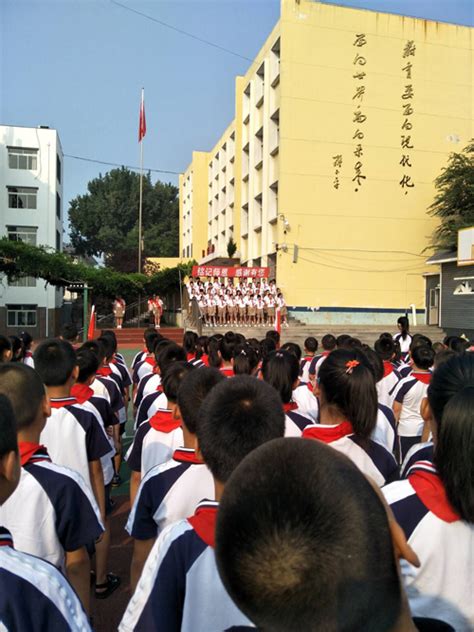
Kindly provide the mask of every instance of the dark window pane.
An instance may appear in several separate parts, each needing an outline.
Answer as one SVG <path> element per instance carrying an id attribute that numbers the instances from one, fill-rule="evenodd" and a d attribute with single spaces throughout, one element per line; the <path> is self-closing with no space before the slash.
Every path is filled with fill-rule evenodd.
<path id="1" fill-rule="evenodd" d="M 35 326 L 36 324 L 36 313 L 34 312 L 27 312 L 27 324 L 30 326 Z"/>
<path id="2" fill-rule="evenodd" d="M 18 168 L 21 169 L 26 169 L 28 168 L 27 163 L 27 156 L 19 156 L 18 159 Z"/>

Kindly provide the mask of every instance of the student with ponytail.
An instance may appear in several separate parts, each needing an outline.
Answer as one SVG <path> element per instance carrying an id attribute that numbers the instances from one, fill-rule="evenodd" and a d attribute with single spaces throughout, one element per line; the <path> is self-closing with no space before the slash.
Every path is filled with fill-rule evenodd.
<path id="1" fill-rule="evenodd" d="M 330 354 L 321 366 L 314 390 L 320 401 L 320 423 L 307 427 L 302 434 L 304 438 L 316 439 L 329 444 L 352 460 L 364 474 L 370 477 L 379 486 L 398 478 L 398 467 L 393 455 L 381 445 L 375 442 L 370 438 L 376 426 L 378 407 L 375 379 L 368 360 L 360 350 L 338 349 Z"/>
<path id="2" fill-rule="evenodd" d="M 394 340 L 399 342 L 402 354 L 407 354 L 409 350 L 412 339 L 412 337 L 409 333 L 409 320 L 407 316 L 403 316 L 398 318 L 397 322 L 397 326 L 399 331 L 393 336 Z"/>
<path id="3" fill-rule="evenodd" d="M 408 479 L 388 486 L 384 489 L 385 496 L 411 547 L 416 551 L 421 563 L 419 570 L 407 564 L 401 566 L 413 615 L 420 616 L 427 613 L 448 623 L 458 632 L 467 632 L 474 629 L 474 446 L 474 353 L 451 357 L 435 370 L 428 389 L 428 397 L 422 404 L 423 417 L 430 422 L 434 445 L 434 461 L 417 461 L 408 471 Z"/>
<path id="4" fill-rule="evenodd" d="M 259 358 L 254 348 L 250 344 L 246 343 L 247 344 L 236 345 L 233 356 L 233 370 L 235 375 L 246 375 L 255 376 L 258 370 Z"/>

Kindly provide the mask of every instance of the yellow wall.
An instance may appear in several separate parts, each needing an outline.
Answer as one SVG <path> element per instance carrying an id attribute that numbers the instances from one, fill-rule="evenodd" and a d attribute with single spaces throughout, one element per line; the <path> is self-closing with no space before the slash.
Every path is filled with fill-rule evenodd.
<path id="1" fill-rule="evenodd" d="M 193 153 L 192 161 L 185 172 L 179 176 L 179 241 L 180 247 L 179 251 L 182 257 L 192 258 L 199 260 L 202 256 L 202 251 L 207 249 L 207 226 L 208 164 L 208 152 L 194 152 Z"/>
<path id="2" fill-rule="evenodd" d="M 278 252 L 278 284 L 284 289 L 290 305 L 349 307 L 403 307 L 411 303 L 424 307 L 424 251 L 435 223 L 426 211 L 435 193 L 433 181 L 446 162 L 449 152 L 460 150 L 474 134 L 473 111 L 473 29 L 447 24 L 305 1 L 283 0 L 281 22 L 281 81 L 279 210 L 288 219 L 291 229 L 284 235 L 279 221 L 279 243 L 287 242 L 288 252 Z M 353 182 L 356 142 L 352 137 L 358 128 L 364 132 L 362 171 L 366 178 L 359 187 Z M 412 103 L 414 113 L 407 117 L 413 129 L 403 132 L 402 104 Z M 338 189 L 334 188 L 335 169 L 332 158 L 342 154 Z M 413 149 L 401 151 L 401 134 L 411 135 Z M 407 41 L 413 41 L 416 47 L 415 56 L 402 57 Z M 399 186 L 405 173 L 416 185 L 408 190 Z M 357 105 L 367 118 L 364 123 L 353 123 Z M 366 45 L 359 47 L 353 45 L 357 34 L 365 34 Z M 408 60 L 412 62 L 412 79 L 407 79 L 403 69 Z M 403 154 L 409 154 L 412 167 L 403 167 L 399 164 Z M 353 98 L 360 85 L 366 86 L 363 100 Z M 413 98 L 402 99 L 406 86 L 412 84 Z M 293 243 L 299 246 L 299 261 L 293 265 Z M 356 54 L 365 56 L 366 65 L 353 64 Z M 352 76 L 362 70 L 367 74 L 362 80 Z M 460 139 L 457 144 L 450 139 L 454 134 Z"/>

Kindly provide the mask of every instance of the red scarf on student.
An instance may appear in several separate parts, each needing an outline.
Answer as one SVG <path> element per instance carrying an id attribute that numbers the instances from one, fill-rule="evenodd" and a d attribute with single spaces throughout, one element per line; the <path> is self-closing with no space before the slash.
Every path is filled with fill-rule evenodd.
<path id="1" fill-rule="evenodd" d="M 103 366 L 98 369 L 96 374 L 99 376 L 107 377 L 111 375 L 113 373 L 112 369 L 108 366 Z"/>
<path id="2" fill-rule="evenodd" d="M 234 371 L 232 367 L 221 367 L 219 370 L 224 376 L 229 378 L 234 376 Z"/>
<path id="3" fill-rule="evenodd" d="M 19 442 L 18 446 L 20 456 L 21 466 L 23 466 L 30 462 L 36 462 L 47 461 L 52 462 L 48 454 L 45 446 L 37 443 L 27 442 Z"/>
<path id="4" fill-rule="evenodd" d="M 153 429 L 162 432 L 167 433 L 171 432 L 177 428 L 179 428 L 181 424 L 180 420 L 173 419 L 171 410 L 158 410 L 148 421 Z"/>
<path id="5" fill-rule="evenodd" d="M 197 508 L 195 514 L 187 519 L 197 534 L 208 546 L 215 547 L 215 533 L 218 507 L 214 504 L 207 504 L 203 502 Z"/>
<path id="6" fill-rule="evenodd" d="M 318 424 L 306 427 L 303 432 L 303 438 L 316 439 L 325 443 L 331 443 L 353 433 L 354 431 L 351 423 L 347 421 L 344 421 L 339 424 L 328 426 Z"/>
<path id="7" fill-rule="evenodd" d="M 94 397 L 94 392 L 92 388 L 85 384 L 76 383 L 72 386 L 71 391 L 71 395 L 76 398 L 79 404 L 81 404 L 89 400 L 93 395 Z"/>
<path id="8" fill-rule="evenodd" d="M 393 366 L 390 361 L 384 359 L 383 364 L 384 369 L 384 373 L 383 377 L 386 377 L 391 374 L 394 370 Z"/>
<path id="9" fill-rule="evenodd" d="M 50 404 L 52 408 L 58 409 L 67 406 L 77 404 L 79 403 L 77 399 L 74 397 L 70 396 L 62 398 L 50 399 Z"/>
<path id="10" fill-rule="evenodd" d="M 298 407 L 297 403 L 295 402 L 291 402 L 287 403 L 283 403 L 283 411 L 286 413 L 297 409 Z"/>
<path id="11" fill-rule="evenodd" d="M 195 451 L 191 449 L 183 448 L 179 448 L 174 451 L 172 458 L 177 461 L 195 464 L 203 464 L 204 462 L 197 457 Z"/>
<path id="12" fill-rule="evenodd" d="M 195 359 L 195 353 L 187 353 L 187 362 L 189 362 Z"/>
<path id="13" fill-rule="evenodd" d="M 153 367 L 153 368 L 156 367 L 156 360 L 153 356 L 149 356 L 143 361 L 146 363 Z"/>
<path id="14" fill-rule="evenodd" d="M 408 480 L 414 489 L 418 497 L 428 510 L 445 522 L 451 523 L 460 520 L 460 516 L 454 509 L 449 501 L 443 484 L 437 472 L 431 463 L 421 461 L 413 466 L 412 473 L 408 476 Z"/>
<path id="15" fill-rule="evenodd" d="M 415 378 L 419 381 L 425 384 L 430 384 L 432 376 L 432 372 L 417 372 L 413 371 L 410 376 Z"/>

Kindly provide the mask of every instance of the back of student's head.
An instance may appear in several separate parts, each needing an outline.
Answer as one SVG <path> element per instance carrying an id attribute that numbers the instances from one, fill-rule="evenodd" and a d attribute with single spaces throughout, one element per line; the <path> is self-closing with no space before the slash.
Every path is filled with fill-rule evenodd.
<path id="1" fill-rule="evenodd" d="M 106 351 L 102 343 L 97 340 L 90 340 L 85 342 L 84 342 L 81 348 L 88 349 L 93 352 L 96 356 L 101 367 L 103 363 L 106 355 Z"/>
<path id="2" fill-rule="evenodd" d="M 336 338 L 336 342 L 337 348 L 343 348 L 348 340 L 352 337 L 351 336 L 347 334 L 341 334 Z"/>
<path id="3" fill-rule="evenodd" d="M 428 399 L 436 426 L 434 459 L 437 469 L 446 489 L 448 498 L 455 510 L 459 512 L 463 519 L 474 523 L 474 354 L 467 353 L 462 355 L 455 355 L 442 364 L 434 371 L 428 390 Z"/>
<path id="4" fill-rule="evenodd" d="M 204 367 L 190 372 L 184 376 L 179 386 L 177 400 L 181 415 L 182 421 L 190 433 L 195 434 L 197 427 L 201 418 L 200 408 L 204 400 L 212 389 L 220 382 L 226 380 L 225 376 L 217 369 Z"/>
<path id="5" fill-rule="evenodd" d="M 429 370 L 433 365 L 435 353 L 431 346 L 422 345 L 414 348 L 411 352 L 411 356 L 414 364 L 419 368 L 423 370 Z"/>
<path id="6" fill-rule="evenodd" d="M 186 353 L 182 347 L 170 341 L 168 344 L 164 345 L 160 348 L 155 348 L 156 361 L 162 375 L 164 374 L 169 366 L 175 362 L 186 362 Z"/>
<path id="7" fill-rule="evenodd" d="M 178 392 L 181 382 L 188 373 L 196 369 L 193 365 L 183 361 L 175 361 L 168 365 L 162 376 L 162 381 L 163 391 L 169 402 L 176 403 L 177 401 Z"/>
<path id="8" fill-rule="evenodd" d="M 242 461 L 228 481 L 220 504 L 216 532 L 216 556 L 219 573 L 228 592 L 236 604 L 259 629 L 273 632 L 331 630 L 342 632 L 387 632 L 393 628 L 401 613 L 402 601 L 400 584 L 386 512 L 376 492 L 360 471 L 345 457 L 323 443 L 287 438 L 269 442 L 254 451 Z"/>
<path id="9" fill-rule="evenodd" d="M 264 338 L 260 343 L 260 353 L 262 360 L 263 360 L 272 352 L 276 350 L 277 346 L 275 343 L 275 341 L 270 338 Z"/>
<path id="10" fill-rule="evenodd" d="M 183 347 L 186 353 L 194 353 L 195 351 L 196 344 L 198 337 L 196 333 L 189 330 L 185 332 L 183 339 Z"/>
<path id="11" fill-rule="evenodd" d="M 304 344 L 304 348 L 310 353 L 314 353 L 313 354 L 317 351 L 318 347 L 318 342 L 316 338 L 312 336 L 305 338 Z"/>
<path id="12" fill-rule="evenodd" d="M 285 350 L 278 350 L 270 353 L 264 360 L 262 366 L 262 372 L 264 380 L 274 388 L 279 394 L 283 403 L 288 403 L 292 400 L 293 389 L 299 377 L 299 362 L 295 355 Z"/>
<path id="13" fill-rule="evenodd" d="M 446 349 L 443 345 L 443 348 L 439 350 L 435 353 L 434 361 L 433 364 L 435 370 L 442 364 L 457 354 L 451 349 Z"/>
<path id="14" fill-rule="evenodd" d="M 30 349 L 32 345 L 33 341 L 33 338 L 30 333 L 26 331 L 22 331 L 19 335 L 23 343 L 24 350 L 26 351 Z"/>
<path id="15" fill-rule="evenodd" d="M 84 383 L 92 376 L 96 374 L 99 367 L 99 361 L 97 355 L 89 348 L 82 346 L 76 352 L 76 363 L 79 368 L 79 373 L 77 379 L 77 383 Z"/>
<path id="16" fill-rule="evenodd" d="M 374 345 L 375 352 L 381 357 L 381 359 L 386 361 L 391 360 L 395 352 L 395 346 L 393 340 L 386 338 L 379 338 Z"/>
<path id="17" fill-rule="evenodd" d="M 234 351 L 236 344 L 236 335 L 232 332 L 227 332 L 220 341 L 219 344 L 219 352 L 222 360 L 226 362 L 230 362 L 233 356 Z"/>
<path id="18" fill-rule="evenodd" d="M 321 340 L 321 342 L 322 346 L 325 351 L 331 351 L 335 349 L 337 345 L 337 341 L 334 335 L 330 334 L 325 334 Z"/>
<path id="19" fill-rule="evenodd" d="M 197 338 L 195 350 L 196 348 L 196 358 L 199 359 L 205 354 L 207 355 L 208 351 L 208 337 L 206 336 L 201 336 Z"/>
<path id="20" fill-rule="evenodd" d="M 259 358 L 254 348 L 249 344 L 235 345 L 233 357 L 233 369 L 235 375 L 253 375 L 258 366 Z"/>
<path id="21" fill-rule="evenodd" d="M 302 352 L 301 348 L 297 343 L 291 342 L 285 342 L 279 349 L 287 351 L 291 353 L 296 357 L 298 361 L 300 361 L 302 356 Z"/>
<path id="22" fill-rule="evenodd" d="M 53 339 L 42 342 L 36 349 L 34 355 L 35 368 L 44 384 L 47 386 L 64 386 L 71 376 L 76 365 L 76 355 L 74 349 L 71 344 L 63 340 Z"/>
<path id="23" fill-rule="evenodd" d="M 266 441 L 283 436 L 285 423 L 280 398 L 273 388 L 264 382 L 248 376 L 238 376 L 225 380 L 215 386 L 203 402 L 200 413 L 201 419 L 197 429 L 198 443 L 204 459 L 214 478 L 223 483 L 227 481 L 232 472 L 246 455 Z"/>
<path id="24" fill-rule="evenodd" d="M 376 382 L 379 382 L 383 378 L 384 374 L 384 367 L 383 362 L 379 355 L 372 349 L 368 345 L 364 345 L 362 350 L 367 359 L 369 363 Z"/>
<path id="25" fill-rule="evenodd" d="M 8 336 L 11 343 L 11 349 L 12 353 L 11 362 L 19 362 L 23 360 L 23 345 L 21 339 L 17 336 Z"/>
<path id="26" fill-rule="evenodd" d="M 270 330 L 266 332 L 266 338 L 269 338 L 275 342 L 276 348 L 278 348 L 280 343 L 280 335 L 278 331 L 274 330 Z"/>
<path id="27" fill-rule="evenodd" d="M 409 330 L 409 320 L 407 316 L 402 316 L 397 319 L 397 324 L 399 327 L 401 333 L 401 337 L 405 340 L 408 334 Z"/>
<path id="28" fill-rule="evenodd" d="M 12 404 L 5 394 L 0 394 L 0 458 L 2 458 L 11 452 L 18 452 L 17 433 L 17 425 Z"/>
<path id="29" fill-rule="evenodd" d="M 12 343 L 8 337 L 0 334 L 0 363 L 6 362 L 10 362 L 12 354 Z"/>
<path id="30" fill-rule="evenodd" d="M 115 353 L 116 352 L 118 347 L 118 343 L 116 335 L 114 331 L 112 330 L 101 330 L 101 338 L 108 338 L 113 349 L 113 353 Z"/>
<path id="31" fill-rule="evenodd" d="M 412 340 L 410 344 L 410 352 L 414 352 L 412 351 L 417 347 L 421 346 L 425 346 L 432 347 L 432 342 L 430 338 L 422 334 L 414 334 L 412 338 Z"/>
<path id="32" fill-rule="evenodd" d="M 469 342 L 463 338 L 459 336 L 451 336 L 449 342 L 449 348 L 456 353 L 463 353 L 469 346 Z"/>
<path id="33" fill-rule="evenodd" d="M 42 381 L 36 370 L 26 365 L 18 363 L 8 363 L 0 366 L 0 393 L 8 398 L 13 409 L 16 420 L 16 427 L 18 431 L 26 429 L 35 421 L 39 409 L 45 397 L 45 389 Z"/>
<path id="34" fill-rule="evenodd" d="M 76 325 L 73 323 L 68 323 L 61 326 L 60 334 L 61 338 L 71 343 L 71 344 L 77 341 L 78 335 L 78 331 Z"/>
<path id="35" fill-rule="evenodd" d="M 103 347 L 105 351 L 105 357 L 106 361 L 110 361 L 113 357 L 116 350 L 116 344 L 113 339 L 108 336 L 101 335 L 97 340 Z"/>
<path id="36" fill-rule="evenodd" d="M 360 350 L 350 350 L 338 349 L 329 355 L 320 367 L 318 375 L 322 403 L 337 408 L 347 421 L 351 422 L 355 433 L 362 438 L 368 439 L 375 426 L 378 409 L 377 391 L 375 385 L 375 378 L 368 360 Z"/>

